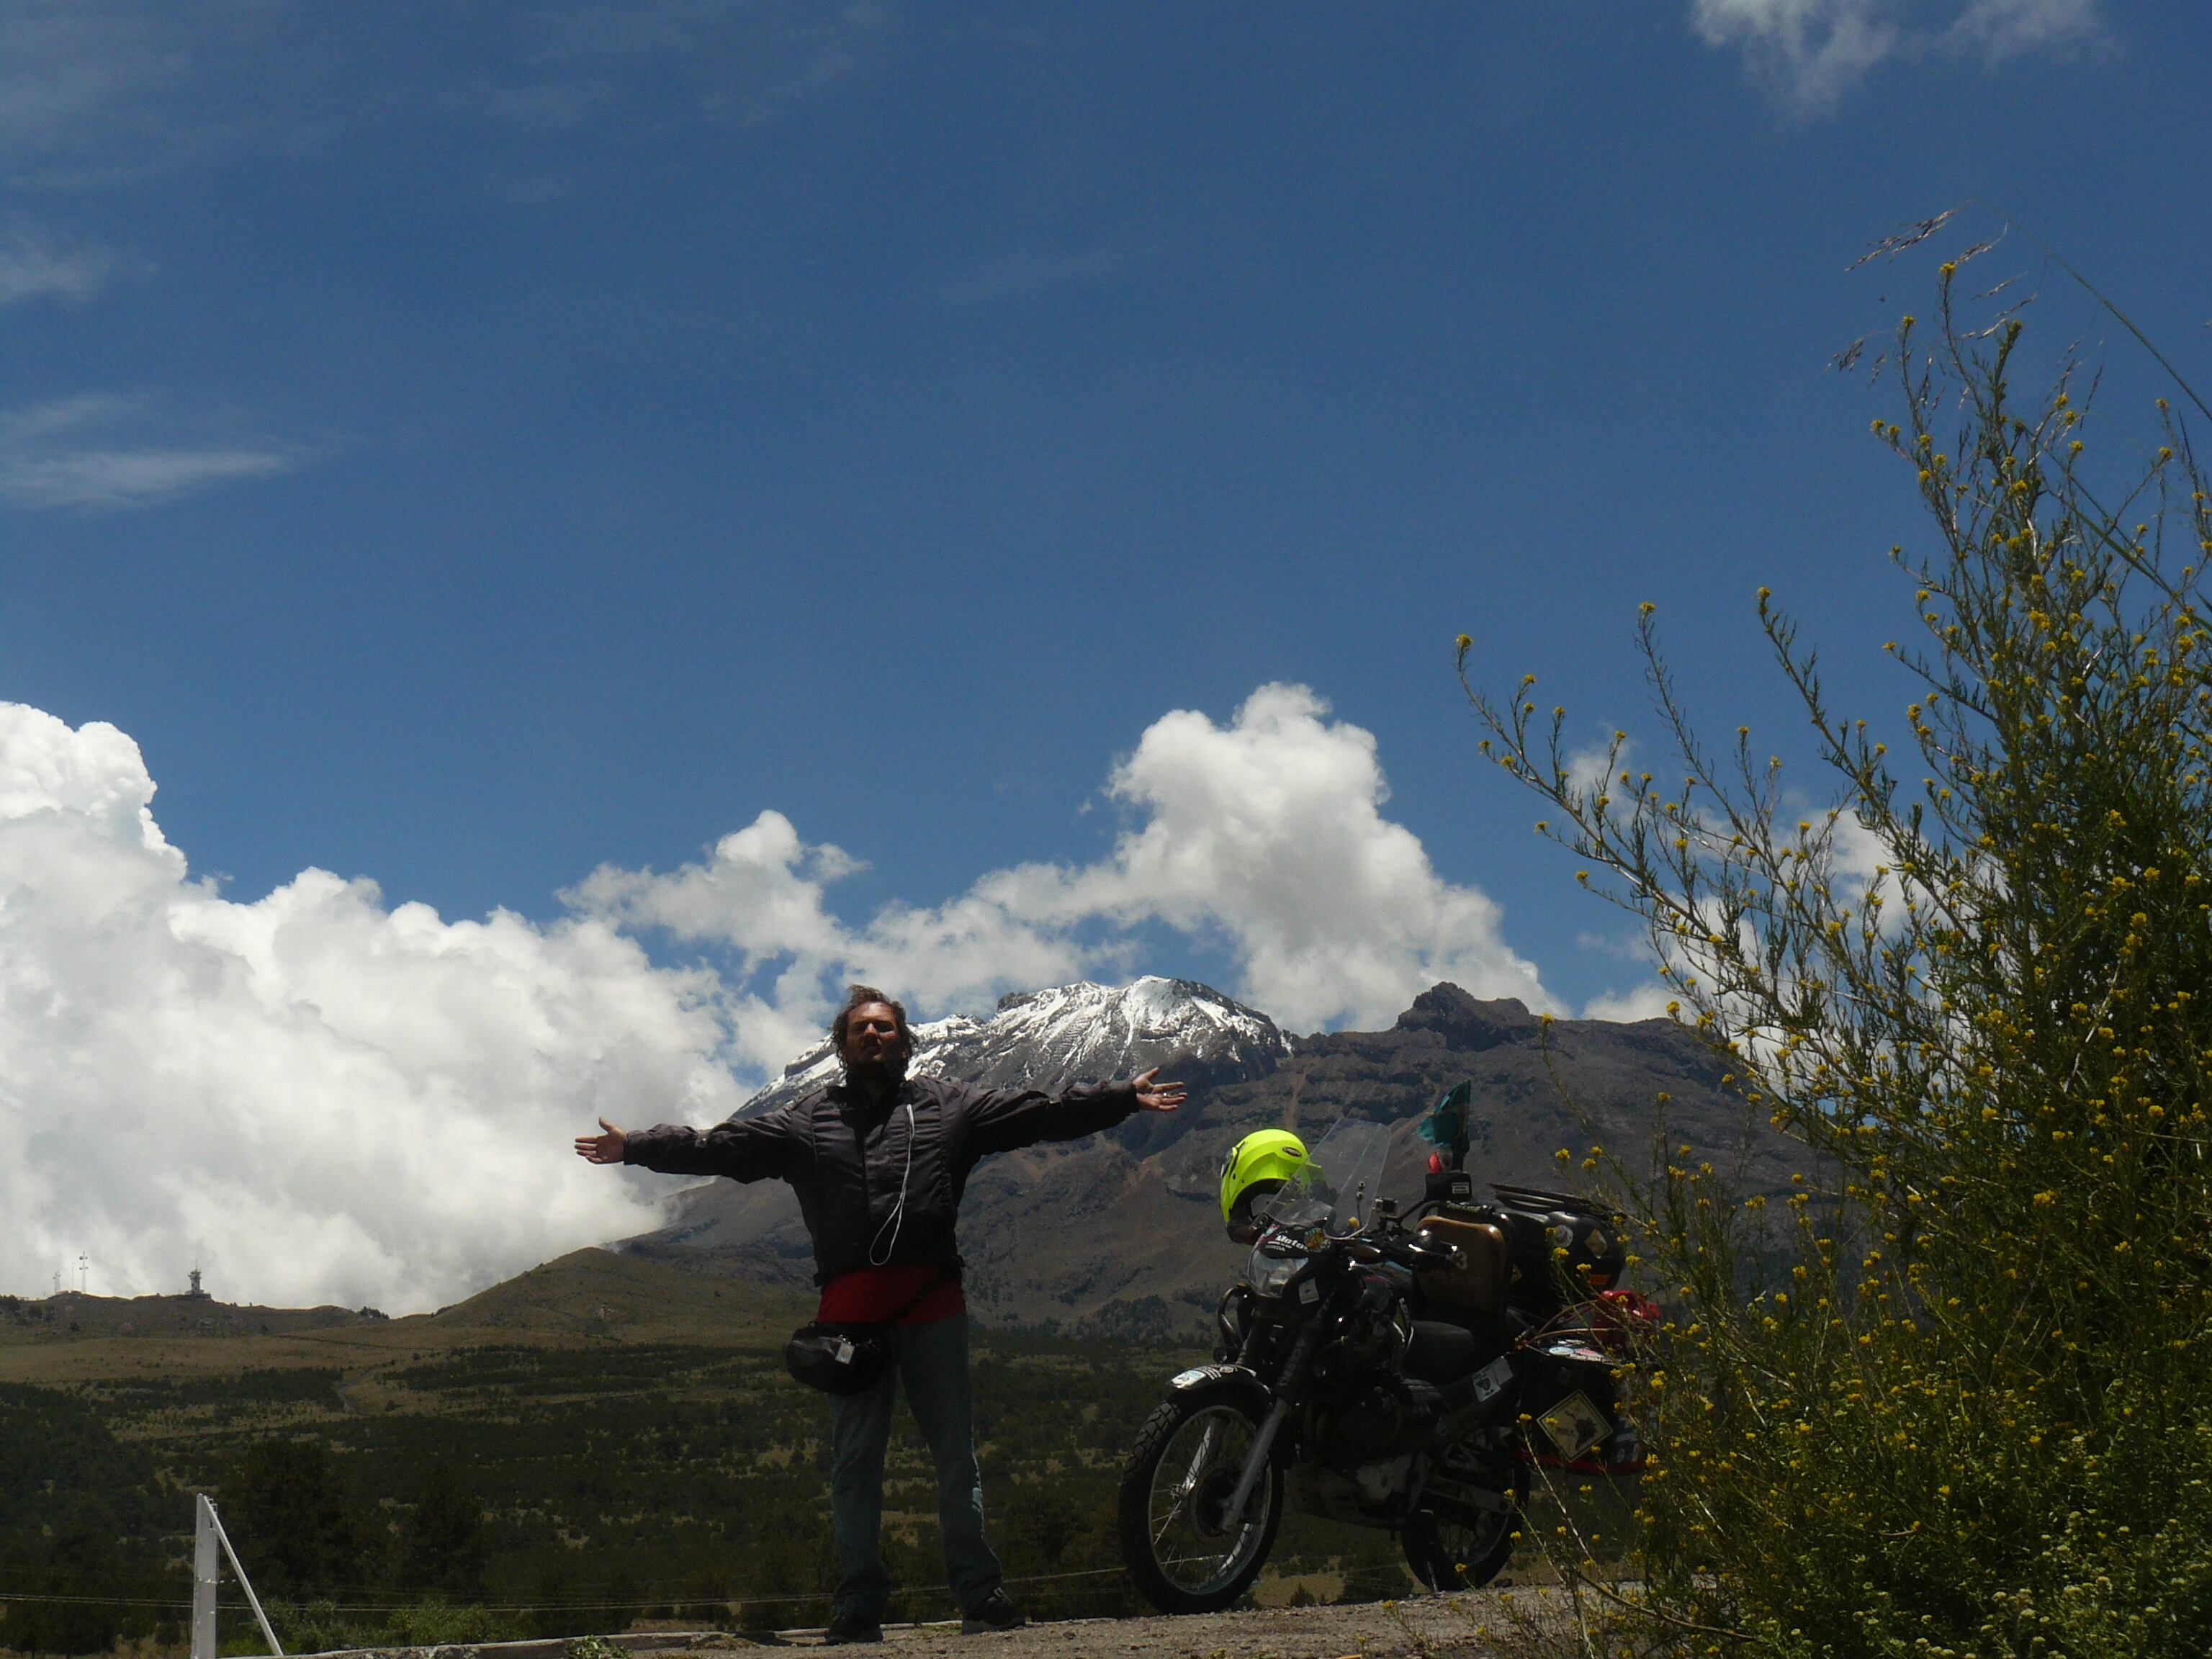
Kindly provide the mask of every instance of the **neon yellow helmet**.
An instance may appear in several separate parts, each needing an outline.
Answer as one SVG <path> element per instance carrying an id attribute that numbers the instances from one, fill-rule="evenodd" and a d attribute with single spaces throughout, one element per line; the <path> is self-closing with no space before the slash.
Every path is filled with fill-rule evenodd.
<path id="1" fill-rule="evenodd" d="M 1250 1133 L 1233 1146 L 1225 1158 L 1220 1177 L 1220 1205 L 1225 1224 L 1234 1228 L 1249 1224 L 1252 1205 L 1310 1167 L 1309 1153 L 1301 1139 L 1286 1130 L 1269 1129 Z"/>

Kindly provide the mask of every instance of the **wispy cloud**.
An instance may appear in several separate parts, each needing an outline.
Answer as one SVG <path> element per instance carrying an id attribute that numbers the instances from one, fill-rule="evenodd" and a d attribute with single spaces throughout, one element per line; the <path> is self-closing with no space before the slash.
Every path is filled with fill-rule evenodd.
<path id="1" fill-rule="evenodd" d="M 2098 0 L 1950 0 L 1948 3 L 1905 5 L 1899 0 L 1692 0 L 1692 22 L 1709 45 L 1741 48 L 1752 71 L 1802 115 L 1826 112 L 1877 65 L 1889 59 L 1972 55 L 1994 61 L 2029 51 L 2092 40 L 2099 32 Z"/>
<path id="2" fill-rule="evenodd" d="M 133 176 L 175 163 L 198 151 L 166 94 L 186 78 L 193 60 L 179 17 L 166 17 L 156 9 L 109 0 L 24 0 L 0 8 L 0 171 L 21 183 L 69 185 Z"/>
<path id="3" fill-rule="evenodd" d="M 508 13 L 514 50 L 458 97 L 471 98 L 486 115 L 525 130 L 563 131 L 643 100 L 662 118 L 679 112 L 724 125 L 758 125 L 775 119 L 790 107 L 844 83 L 877 63 L 902 26 L 900 9 L 872 0 L 826 5 L 818 0 L 553 0 L 552 3 L 515 7 Z"/>
<path id="4" fill-rule="evenodd" d="M 497 10 L 501 27 L 459 55 L 432 8 L 415 21 L 384 20 L 385 51 L 364 55 L 342 8 L 281 6 L 261 0 L 204 0 L 187 9 L 143 0 L 0 0 L 0 180 L 45 189 L 100 186 L 202 161 L 243 148 L 310 148 L 343 130 L 472 118 L 531 133 L 562 133 L 590 121 L 647 112 L 657 125 L 684 119 L 727 125 L 760 125 L 847 82 L 881 61 L 905 28 L 900 7 L 866 0 L 520 0 Z"/>
<path id="5" fill-rule="evenodd" d="M 0 307 L 44 299 L 79 305 L 93 300 L 120 279 L 145 273 L 143 263 L 105 246 L 61 236 L 26 225 L 0 232 Z"/>
<path id="6" fill-rule="evenodd" d="M 1070 289 L 1096 289 L 1127 283 L 1157 251 L 1147 245 L 1102 241 L 1067 248 L 1018 248 L 968 265 L 934 285 L 935 298 L 951 304 L 978 304 L 1029 300 Z"/>
<path id="7" fill-rule="evenodd" d="M 167 412 L 163 401 L 150 396 L 82 394 L 0 413 L 0 500 L 31 508 L 121 508 L 145 506 L 218 484 L 294 471 L 307 458 L 303 450 L 222 430 L 234 422 L 210 422 L 220 435 L 194 430 Z"/>

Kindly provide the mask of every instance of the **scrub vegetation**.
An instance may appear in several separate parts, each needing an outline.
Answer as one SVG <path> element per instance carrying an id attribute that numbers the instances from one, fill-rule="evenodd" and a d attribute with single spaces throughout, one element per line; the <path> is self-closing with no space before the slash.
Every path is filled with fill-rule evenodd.
<path id="1" fill-rule="evenodd" d="M 1542 708 L 1531 679 L 1509 699 L 1473 692 L 1495 761 L 1547 801 L 1545 830 L 1586 861 L 1584 879 L 1645 921 L 1684 1018 L 1722 1048 L 1747 1108 L 1802 1144 L 1795 1192 L 1769 1203 L 1668 1139 L 1585 1163 L 1639 1224 L 1644 1276 L 1668 1297 L 1670 1322 L 1638 1387 L 1655 1462 L 1644 1486 L 1641 1599 L 1586 1586 L 1584 1652 L 1771 1656 L 2201 1656 L 2212 1623 L 2212 1279 L 2207 1071 L 2212 1051 L 2212 647 L 2202 578 L 2212 546 L 2205 483 L 2176 410 L 2144 409 L 2148 435 L 2093 417 L 2087 374 L 2066 362 L 2029 371 L 2020 318 L 1966 319 L 1960 262 L 1943 265 L 1932 325 L 1905 319 L 1888 361 L 1902 379 L 1900 419 L 1875 429 L 1915 481 L 1932 536 L 1896 561 L 1917 620 L 1917 648 L 1893 647 L 1914 685 L 1898 732 L 1833 711 L 1796 628 L 1761 593 L 1759 616 L 1835 781 L 1834 805 L 1817 810 L 1742 727 L 1717 750 L 1692 729 L 1644 608 L 1642 641 L 1673 760 L 1645 768 L 1620 734 L 1601 767 L 1569 751 L 1565 710 Z M 1570 1573 L 1582 1552 L 1572 1535 L 1552 1540 Z"/>

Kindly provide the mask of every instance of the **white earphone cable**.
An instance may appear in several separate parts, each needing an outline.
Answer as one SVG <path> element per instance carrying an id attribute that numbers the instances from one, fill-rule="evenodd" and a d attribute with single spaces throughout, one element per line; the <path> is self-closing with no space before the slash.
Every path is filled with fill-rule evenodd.
<path id="1" fill-rule="evenodd" d="M 899 1195 L 893 1213 L 878 1229 L 868 1249 L 867 1256 L 871 1266 L 887 1266 L 895 1249 L 902 1224 L 903 1213 L 913 1166 L 916 1127 L 913 1103 L 909 1101 L 904 1103 L 909 1130 L 905 1164 Z M 890 1232 L 890 1239 L 879 1257 L 876 1249 L 887 1228 Z"/>

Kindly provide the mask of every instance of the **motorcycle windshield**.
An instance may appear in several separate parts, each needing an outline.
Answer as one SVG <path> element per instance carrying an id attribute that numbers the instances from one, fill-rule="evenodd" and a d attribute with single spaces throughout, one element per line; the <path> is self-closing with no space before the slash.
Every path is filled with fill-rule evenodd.
<path id="1" fill-rule="evenodd" d="M 1324 1225 L 1340 1233 L 1365 1225 L 1381 1194 L 1381 1182 L 1389 1150 L 1389 1131 L 1383 1126 L 1365 1120 L 1343 1119 L 1310 1151 L 1309 1169 L 1255 1206 L 1254 1214 L 1264 1220 L 1297 1230 Z"/>

